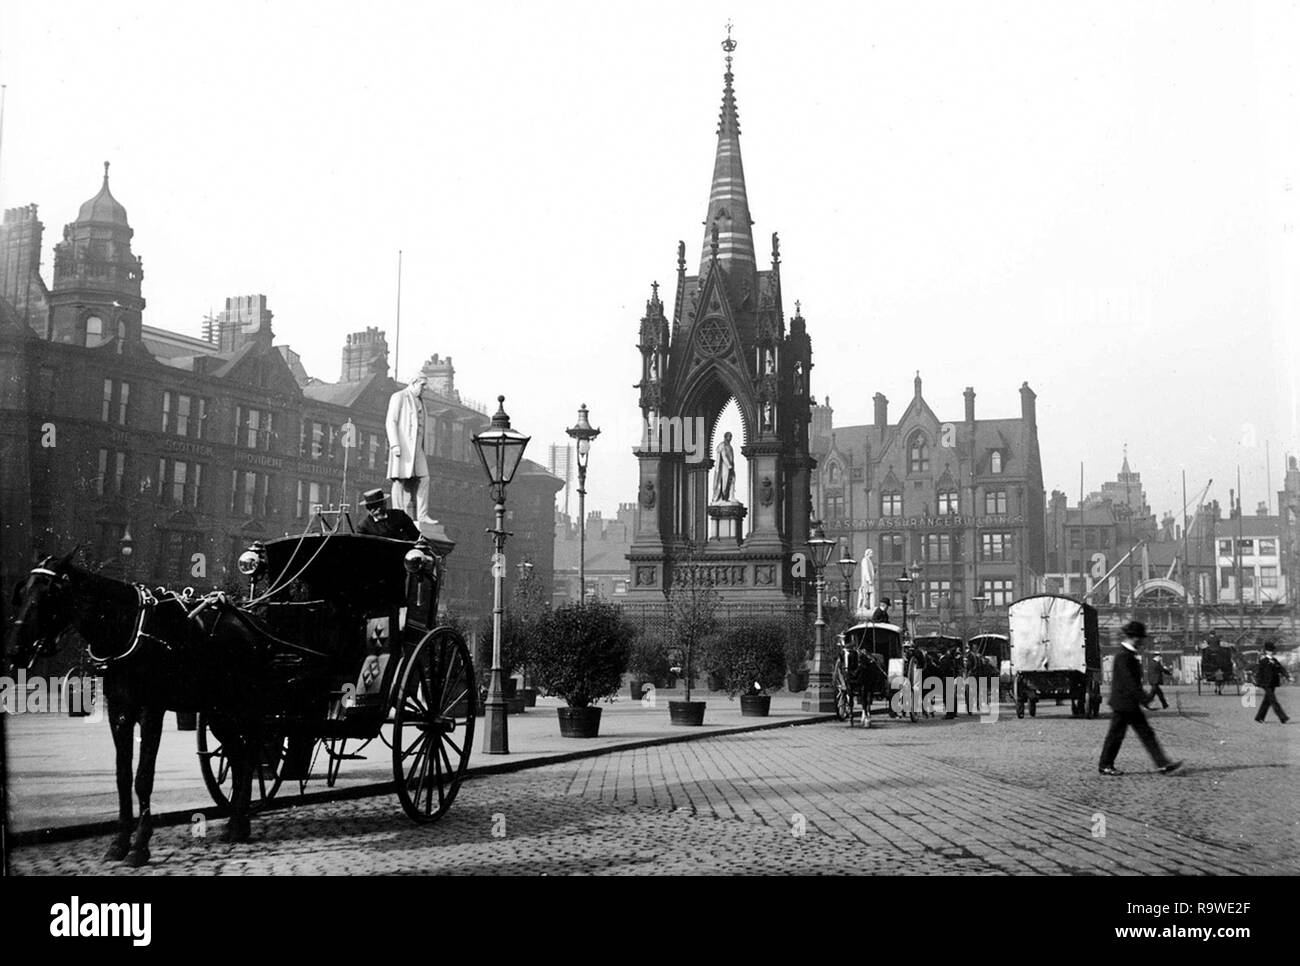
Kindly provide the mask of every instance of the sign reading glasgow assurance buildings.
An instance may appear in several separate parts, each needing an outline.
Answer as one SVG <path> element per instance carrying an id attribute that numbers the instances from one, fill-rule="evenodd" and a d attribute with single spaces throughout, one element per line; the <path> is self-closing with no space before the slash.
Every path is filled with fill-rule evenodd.
<path id="1" fill-rule="evenodd" d="M 842 518 L 830 520 L 827 525 L 834 529 L 873 530 L 884 530 L 925 527 L 934 528 L 948 527 L 952 528 L 972 526 L 983 528 L 992 528 L 1024 525 L 1024 518 L 1020 515 L 994 515 L 990 516 L 954 515 L 871 518 Z"/>

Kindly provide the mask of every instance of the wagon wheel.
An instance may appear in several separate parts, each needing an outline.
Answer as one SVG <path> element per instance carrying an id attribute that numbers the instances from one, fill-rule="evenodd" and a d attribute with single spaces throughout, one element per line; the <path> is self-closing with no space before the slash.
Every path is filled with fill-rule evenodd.
<path id="1" fill-rule="evenodd" d="M 835 693 L 835 713 L 838 720 L 843 721 L 849 717 L 849 697 L 842 662 L 837 661 L 833 670 L 833 681 Z"/>
<path id="2" fill-rule="evenodd" d="M 438 819 L 452 804 L 463 779 L 470 754 L 477 701 L 477 691 L 468 648 L 460 634 L 450 628 L 441 627 L 429 632 L 418 644 L 403 668 L 396 696 L 393 732 L 393 766 L 398 795 L 404 810 L 415 821 L 425 823 Z"/>
<path id="3" fill-rule="evenodd" d="M 207 716 L 199 713 L 197 723 L 197 744 L 200 770 L 209 793 L 217 806 L 225 813 L 229 811 L 233 780 L 230 762 L 222 744 L 210 730 Z M 280 773 L 289 741 L 280 731 L 273 729 L 265 736 L 263 760 L 254 774 L 249 810 L 257 811 L 276 795 L 281 785 Z"/>

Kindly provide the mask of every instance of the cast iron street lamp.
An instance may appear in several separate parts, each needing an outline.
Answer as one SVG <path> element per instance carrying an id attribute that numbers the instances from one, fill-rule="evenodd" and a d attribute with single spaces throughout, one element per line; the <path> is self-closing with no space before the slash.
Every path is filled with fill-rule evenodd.
<path id="1" fill-rule="evenodd" d="M 830 561 L 836 542 L 825 537 L 820 520 L 813 523 L 813 535 L 807 540 L 814 569 L 817 604 L 813 661 L 809 679 L 809 685 L 802 703 L 802 709 L 806 711 L 829 712 L 835 710 L 835 698 L 824 647 L 824 628 L 826 624 L 823 613 L 824 570 Z"/>
<path id="2" fill-rule="evenodd" d="M 588 420 L 588 410 L 584 403 L 580 406 L 578 420 L 574 426 L 567 429 L 566 433 L 576 441 L 579 480 L 580 556 L 579 578 L 580 600 L 586 601 L 585 573 L 585 479 L 591 442 L 599 435 L 600 430 L 591 426 Z"/>
<path id="3" fill-rule="evenodd" d="M 903 627 L 909 641 L 915 638 L 914 629 L 909 622 L 908 614 L 912 585 L 916 583 L 921 569 L 915 562 L 910 569 L 910 575 L 908 569 L 904 569 L 901 575 L 896 581 L 899 587 L 903 610 Z"/>
<path id="4" fill-rule="evenodd" d="M 134 540 L 130 534 L 129 527 L 125 527 L 123 535 L 119 542 L 119 546 L 125 582 L 131 583 L 131 569 L 130 565 L 134 547 Z"/>
<path id="5" fill-rule="evenodd" d="M 488 695 L 485 704 L 485 732 L 483 750 L 489 754 L 505 754 L 509 752 L 506 707 L 502 691 L 501 649 L 503 616 L 502 585 L 505 569 L 504 545 L 508 532 L 504 529 L 506 488 L 514 476 L 530 438 L 511 428 L 510 421 L 503 408 L 504 396 L 498 396 L 499 407 L 488 428 L 474 436 L 473 443 L 489 479 L 491 496 L 495 504 L 495 528 L 485 531 L 494 535 L 495 548 L 492 571 L 494 583 L 493 634 L 492 666 Z"/>
<path id="6" fill-rule="evenodd" d="M 971 597 L 971 601 L 974 605 L 977 613 L 977 636 L 982 635 L 982 618 L 990 598 L 984 595 Z"/>
<path id="7" fill-rule="evenodd" d="M 843 602 L 846 609 L 850 608 L 852 578 L 857 562 L 849 553 L 848 545 L 846 541 L 842 545 L 842 555 L 838 563 L 844 584 L 844 591 Z"/>

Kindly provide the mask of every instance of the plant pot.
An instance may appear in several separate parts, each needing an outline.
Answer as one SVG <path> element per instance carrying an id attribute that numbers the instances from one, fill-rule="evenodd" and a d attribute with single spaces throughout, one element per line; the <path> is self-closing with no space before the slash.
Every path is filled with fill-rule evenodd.
<path id="1" fill-rule="evenodd" d="M 517 690 L 518 683 L 516 679 L 512 677 L 503 678 L 502 687 L 502 691 L 503 697 L 507 699 L 515 697 Z"/>
<path id="2" fill-rule="evenodd" d="M 506 712 L 508 715 L 515 714 L 523 714 L 525 707 L 525 702 L 522 695 L 516 694 L 517 695 L 505 697 Z"/>
<path id="3" fill-rule="evenodd" d="M 520 693 L 524 703 L 524 707 L 531 708 L 536 706 L 537 696 L 537 692 L 536 688 L 530 687 L 525 687 Z"/>
<path id="4" fill-rule="evenodd" d="M 671 725 L 696 726 L 702 726 L 707 702 L 697 701 L 679 701 L 673 700 L 669 701 L 670 721 Z"/>
<path id="5" fill-rule="evenodd" d="M 176 711 L 177 731 L 197 731 L 197 713 L 189 712 Z"/>
<path id="6" fill-rule="evenodd" d="M 707 685 L 710 691 L 714 691 L 714 692 L 722 690 L 723 685 L 720 677 L 711 673 L 707 675 Z"/>
<path id="7" fill-rule="evenodd" d="M 645 683 L 639 679 L 633 678 L 630 682 L 629 686 L 631 697 L 635 702 L 642 698 L 642 690 Z"/>
<path id="8" fill-rule="evenodd" d="M 807 672 L 792 672 L 787 675 L 787 689 L 792 693 L 798 693 L 806 690 L 808 683 L 808 676 Z"/>
<path id="9" fill-rule="evenodd" d="M 742 717 L 764 717 L 769 715 L 771 696 L 766 694 L 743 694 L 740 698 Z"/>
<path id="10" fill-rule="evenodd" d="M 602 708 L 589 706 L 580 708 L 572 707 L 557 708 L 561 736 L 572 738 L 593 738 L 598 736 Z"/>

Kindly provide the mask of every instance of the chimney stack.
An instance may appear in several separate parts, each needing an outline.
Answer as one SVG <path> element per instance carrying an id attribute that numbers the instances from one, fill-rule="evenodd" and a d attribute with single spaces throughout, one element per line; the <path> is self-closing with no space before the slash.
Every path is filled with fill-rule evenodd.
<path id="1" fill-rule="evenodd" d="M 355 382 L 360 381 L 373 372 L 388 373 L 388 348 L 385 335 L 379 328 L 372 326 L 363 331 L 349 334 L 342 352 L 341 382 Z"/>
<path id="2" fill-rule="evenodd" d="M 1020 391 L 1022 406 L 1022 418 L 1032 426 L 1036 426 L 1036 393 L 1031 389 L 1026 381 L 1021 386 Z"/>
<path id="3" fill-rule="evenodd" d="M 964 392 L 965 406 L 965 418 L 968 423 L 974 423 L 975 419 L 975 392 L 972 387 L 967 386 Z"/>
<path id="4" fill-rule="evenodd" d="M 431 393 L 446 399 L 459 402 L 460 398 L 454 386 L 454 368 L 450 355 L 442 360 L 438 354 L 434 354 L 426 361 L 421 370 L 421 374 L 428 378 L 428 387 Z"/>
<path id="5" fill-rule="evenodd" d="M 873 396 L 874 406 L 874 421 L 877 429 L 883 432 L 887 425 L 887 414 L 888 400 L 884 395 L 878 392 Z"/>

